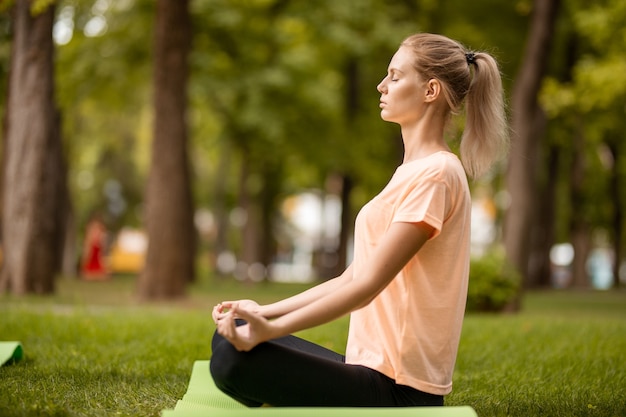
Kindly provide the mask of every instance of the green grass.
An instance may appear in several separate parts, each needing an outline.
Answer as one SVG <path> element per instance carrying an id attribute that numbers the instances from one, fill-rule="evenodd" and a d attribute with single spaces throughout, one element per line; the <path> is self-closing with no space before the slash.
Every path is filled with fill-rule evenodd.
<path id="1" fill-rule="evenodd" d="M 134 280 L 128 277 L 117 277 L 106 284 L 61 280 L 57 295 L 49 298 L 0 296 L 0 340 L 20 340 L 24 346 L 25 358 L 21 362 L 0 368 L 0 416 L 158 416 L 163 408 L 172 408 L 185 392 L 193 360 L 210 358 L 210 340 L 214 327 L 210 318 L 210 308 L 219 300 L 249 297 L 265 302 L 286 296 L 303 289 L 304 285 L 266 284 L 247 286 L 228 281 L 199 283 L 193 287 L 186 301 L 154 304 L 140 304 L 133 298 Z M 446 400 L 447 405 L 469 404 L 482 416 L 626 416 L 626 292 L 545 292 L 526 295 L 523 313 L 512 315 L 468 315 L 465 322 L 452 393 Z M 338 351 L 344 349 L 347 320 L 305 331 L 301 335 Z"/>
<path id="2" fill-rule="evenodd" d="M 448 404 L 471 404 L 481 416 L 626 416 L 626 308 L 626 296 L 615 297 L 611 294 L 576 294 L 569 304 L 563 294 L 527 296 L 530 305 L 542 300 L 547 303 L 554 299 L 553 309 L 547 304 L 538 305 L 536 310 L 529 306 L 527 312 L 514 316 L 486 316 L 470 315 L 466 321 L 456 369 L 454 393 L 448 398 Z M 585 309 L 586 305 L 602 304 L 601 310 Z"/>

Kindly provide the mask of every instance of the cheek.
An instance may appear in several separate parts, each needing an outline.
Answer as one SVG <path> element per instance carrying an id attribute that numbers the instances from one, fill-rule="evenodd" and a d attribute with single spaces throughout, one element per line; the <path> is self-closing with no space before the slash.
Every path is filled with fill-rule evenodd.
<path id="1" fill-rule="evenodd" d="M 416 95 L 418 90 L 418 86 L 410 80 L 406 79 L 402 79 L 397 83 L 390 87 L 391 90 L 393 88 L 396 97 L 400 98 L 405 99 L 412 97 Z"/>
<path id="2" fill-rule="evenodd" d="M 407 106 L 412 108 L 419 104 L 419 97 L 417 89 L 412 86 L 403 86 L 402 88 L 398 88 L 396 92 L 395 97 L 397 104 L 403 106 L 401 107 Z"/>
<path id="3" fill-rule="evenodd" d="M 407 121 L 421 112 L 422 101 L 420 99 L 419 89 L 412 85 L 405 85 L 401 86 L 397 85 L 393 91 L 389 91 L 389 100 L 388 98 L 389 107 L 381 115 L 383 120 L 387 121 L 400 123 L 403 121 Z"/>

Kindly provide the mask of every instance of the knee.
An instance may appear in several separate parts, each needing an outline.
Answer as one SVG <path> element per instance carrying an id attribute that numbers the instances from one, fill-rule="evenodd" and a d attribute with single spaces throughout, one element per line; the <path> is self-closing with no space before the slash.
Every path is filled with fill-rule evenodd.
<path id="1" fill-rule="evenodd" d="M 237 380 L 241 363 L 243 359 L 243 355 L 234 348 L 231 343 L 224 339 L 216 333 L 214 337 L 214 342 L 212 348 L 212 356 L 210 362 L 210 371 L 217 387 L 223 390 L 232 385 L 233 381 Z M 219 342 L 215 343 L 217 337 Z"/>
<path id="2" fill-rule="evenodd" d="M 256 385 L 250 375 L 252 365 L 249 361 L 249 356 L 248 352 L 239 352 L 227 341 L 223 339 L 223 342 L 215 344 L 213 350 L 210 362 L 210 372 L 216 387 L 223 392 L 248 407 L 260 407 L 263 403 L 250 398 L 250 392 L 254 393 Z"/>

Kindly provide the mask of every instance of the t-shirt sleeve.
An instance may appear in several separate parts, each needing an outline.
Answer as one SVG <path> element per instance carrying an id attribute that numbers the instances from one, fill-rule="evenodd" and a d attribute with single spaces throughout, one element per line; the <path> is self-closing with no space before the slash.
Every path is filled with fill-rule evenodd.
<path id="1" fill-rule="evenodd" d="M 412 184 L 400 199 L 396 208 L 392 222 L 418 223 L 423 222 L 434 228 L 435 230 L 431 238 L 435 237 L 441 232 L 444 221 L 446 217 L 447 203 L 449 194 L 448 189 L 443 182 L 435 179 L 423 179 Z"/>

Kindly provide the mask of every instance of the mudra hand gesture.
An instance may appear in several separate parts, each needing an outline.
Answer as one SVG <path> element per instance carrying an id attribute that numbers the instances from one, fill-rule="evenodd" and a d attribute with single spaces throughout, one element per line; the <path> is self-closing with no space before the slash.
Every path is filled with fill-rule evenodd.
<path id="1" fill-rule="evenodd" d="M 225 338 L 239 351 L 249 351 L 260 343 L 271 339 L 272 332 L 271 323 L 259 313 L 259 304 L 252 300 L 239 300 L 222 302 L 215 306 L 212 313 L 213 319 L 216 324 L 218 333 Z M 247 324 L 239 325 L 236 324 L 236 319 L 243 319 Z"/>

